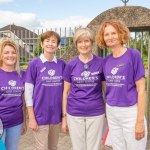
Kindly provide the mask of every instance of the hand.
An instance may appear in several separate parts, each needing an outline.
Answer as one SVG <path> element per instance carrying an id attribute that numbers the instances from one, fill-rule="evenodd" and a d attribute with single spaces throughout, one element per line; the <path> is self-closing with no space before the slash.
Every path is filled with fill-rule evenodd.
<path id="1" fill-rule="evenodd" d="M 29 128 L 33 130 L 34 131 L 38 131 L 38 125 L 35 119 L 29 119 Z"/>
<path id="2" fill-rule="evenodd" d="M 69 132 L 67 123 L 67 119 L 68 118 L 64 117 L 62 119 L 62 132 L 67 133 Z"/>
<path id="3" fill-rule="evenodd" d="M 22 132 L 21 135 L 24 135 L 27 131 L 27 127 L 26 122 L 23 122 Z"/>
<path id="4" fill-rule="evenodd" d="M 144 122 L 142 123 L 136 123 L 135 130 L 135 136 L 136 140 L 142 140 L 140 139 L 144 138 L 145 135 Z"/>

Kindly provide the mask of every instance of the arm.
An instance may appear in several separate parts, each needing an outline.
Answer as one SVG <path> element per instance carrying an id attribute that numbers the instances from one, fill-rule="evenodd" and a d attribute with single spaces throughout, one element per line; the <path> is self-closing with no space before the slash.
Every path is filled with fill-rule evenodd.
<path id="1" fill-rule="evenodd" d="M 106 114 L 106 81 L 102 81 L 102 89 L 103 95 L 104 103 L 105 107 L 104 105 L 105 109 L 105 117 L 107 117 Z"/>
<path id="2" fill-rule="evenodd" d="M 23 112 L 23 122 L 22 135 L 26 133 L 27 129 L 26 120 L 26 107 L 25 102 L 24 93 L 22 97 L 23 103 L 23 108 L 22 106 Z"/>
<path id="3" fill-rule="evenodd" d="M 67 98 L 70 90 L 71 84 L 68 82 L 64 81 L 64 86 L 63 95 L 62 110 L 63 114 L 62 123 L 62 128 L 63 132 L 67 133 L 66 132 L 68 131 L 67 124 L 67 118 L 66 113 L 67 113 L 66 109 L 67 105 Z"/>
<path id="4" fill-rule="evenodd" d="M 33 106 L 29 106 L 27 107 L 29 118 L 29 128 L 33 130 L 33 131 L 37 131 L 38 130 L 38 126 L 35 116 L 33 108 Z"/>
<path id="5" fill-rule="evenodd" d="M 33 102 L 32 97 L 33 93 L 34 85 L 30 83 L 25 83 L 25 100 L 28 112 L 29 118 L 29 128 L 35 131 L 39 130 L 38 129 L 38 125 L 35 117 L 33 106 Z"/>
<path id="6" fill-rule="evenodd" d="M 138 141 L 139 140 L 143 138 L 145 133 L 144 126 L 144 119 L 145 111 L 146 101 L 145 86 L 145 78 L 142 78 L 136 81 L 136 86 L 138 94 L 138 101 L 137 103 L 138 107 L 137 116 L 135 128 L 135 137 Z"/>

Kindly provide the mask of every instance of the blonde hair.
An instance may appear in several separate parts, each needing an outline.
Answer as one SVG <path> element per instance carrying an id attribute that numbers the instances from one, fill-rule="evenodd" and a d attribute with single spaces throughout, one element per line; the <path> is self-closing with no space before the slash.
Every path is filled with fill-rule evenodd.
<path id="1" fill-rule="evenodd" d="M 88 37 L 91 41 L 93 45 L 95 39 L 94 36 L 93 32 L 88 28 L 79 28 L 77 29 L 76 29 L 73 37 L 73 41 L 76 47 L 76 45 L 78 40 L 83 38 Z"/>
<path id="2" fill-rule="evenodd" d="M 0 41 L 0 67 L 2 67 L 2 62 L 3 64 L 2 59 L 2 54 L 4 47 L 8 45 L 9 46 L 15 49 L 16 51 L 17 56 L 17 60 L 15 64 L 15 69 L 20 77 L 20 69 L 19 60 L 20 56 L 19 58 L 19 53 L 17 49 L 16 43 L 10 38 L 2 38 Z"/>
<path id="3" fill-rule="evenodd" d="M 96 35 L 96 41 L 99 47 L 102 48 L 107 48 L 107 46 L 104 40 L 104 32 L 105 28 L 109 25 L 113 26 L 116 30 L 117 31 L 120 42 L 121 45 L 126 44 L 128 41 L 130 36 L 130 32 L 128 28 L 122 21 L 113 19 L 111 20 L 107 20 L 103 22 L 102 23 L 100 26 Z"/>

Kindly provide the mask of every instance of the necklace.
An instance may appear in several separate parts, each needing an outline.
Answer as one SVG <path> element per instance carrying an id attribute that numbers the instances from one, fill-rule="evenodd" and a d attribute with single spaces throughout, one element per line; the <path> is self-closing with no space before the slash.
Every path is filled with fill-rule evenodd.
<path id="1" fill-rule="evenodd" d="M 84 70 L 88 70 L 89 69 L 89 65 L 87 64 L 88 63 L 84 64 Z"/>

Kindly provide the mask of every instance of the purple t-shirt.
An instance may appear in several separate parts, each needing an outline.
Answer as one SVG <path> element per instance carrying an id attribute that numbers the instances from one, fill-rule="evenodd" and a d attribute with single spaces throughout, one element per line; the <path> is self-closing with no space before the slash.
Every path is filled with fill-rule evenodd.
<path id="1" fill-rule="evenodd" d="M 117 58 L 114 58 L 111 54 L 106 57 L 105 58 L 103 62 L 104 62 L 103 69 L 106 82 L 106 103 L 112 106 L 117 106 L 122 107 L 131 106 L 137 103 L 137 93 L 136 86 L 135 82 L 141 78 L 145 76 L 145 72 L 141 56 L 138 50 L 133 50 L 135 49 L 128 48 L 126 52 L 121 56 Z"/>
<path id="2" fill-rule="evenodd" d="M 24 82 L 23 77 L 24 79 L 24 74 L 25 73 L 21 72 L 21 78 L 16 71 L 10 72 L 5 72 L 4 70 L 0 69 L 0 117 L 2 120 L 4 127 L 4 128 L 8 128 L 21 124 L 23 121 L 23 117 L 22 104 L 23 106 L 22 99 L 22 95 L 24 91 Z"/>
<path id="3" fill-rule="evenodd" d="M 33 100 L 33 104 L 34 112 L 38 125 L 55 124 L 61 122 L 62 108 L 62 99 L 63 85 L 63 81 L 62 76 L 65 65 L 65 62 L 59 59 L 57 59 L 57 63 L 53 62 L 47 62 L 47 60 L 44 64 L 41 60 L 40 57 L 39 57 L 30 62 L 30 63 L 27 70 L 26 77 L 26 81 L 24 82 L 30 83 L 34 85 Z"/>
<path id="4" fill-rule="evenodd" d="M 105 113 L 103 97 L 102 91 L 101 82 L 104 79 L 102 71 L 102 59 L 94 55 L 93 54 L 93 59 L 87 63 L 87 64 L 86 68 L 84 64 L 78 57 L 76 57 L 67 64 L 63 75 L 63 79 L 68 82 L 71 83 L 71 87 L 70 92 L 67 99 L 67 113 L 74 116 L 95 116 L 100 115 Z"/>

